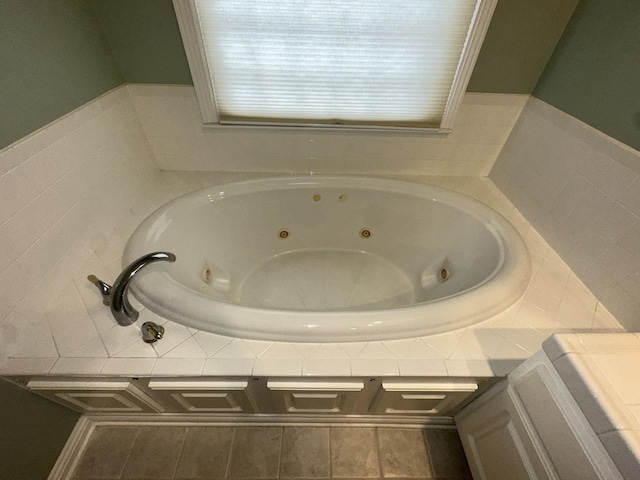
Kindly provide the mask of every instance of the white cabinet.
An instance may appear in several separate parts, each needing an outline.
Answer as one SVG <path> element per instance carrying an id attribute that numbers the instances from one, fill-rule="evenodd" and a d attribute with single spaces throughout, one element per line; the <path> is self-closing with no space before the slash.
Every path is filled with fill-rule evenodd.
<path id="1" fill-rule="evenodd" d="M 560 479 L 601 479 L 614 480 L 622 477 L 568 390 L 543 352 L 539 352 L 511 373 L 506 379 L 472 402 L 454 417 L 475 479 L 500 480 L 505 478 L 522 479 L 537 478 Z"/>
<path id="2" fill-rule="evenodd" d="M 371 413 L 375 414 L 396 415 L 449 415 L 460 403 L 477 390 L 478 386 L 475 381 L 466 379 L 442 379 L 438 381 L 409 382 L 399 381 L 383 381 L 372 406 Z"/>
<path id="3" fill-rule="evenodd" d="M 455 418 L 457 425 L 475 480 L 508 479 L 516 480 L 534 478 L 543 479 L 556 478 L 548 472 L 549 468 L 544 464 L 545 458 L 539 454 L 539 449 L 530 436 L 509 389 L 499 388 L 498 392 L 489 392 L 490 400 L 485 397 L 476 400 Z"/>
<path id="4" fill-rule="evenodd" d="M 364 383 L 360 381 L 325 381 L 275 380 L 267 382 L 267 387 L 275 403 L 276 413 L 329 414 L 349 414 L 354 412 L 354 407 L 358 398 L 364 387 Z"/>
<path id="5" fill-rule="evenodd" d="M 564 384 L 558 385 L 554 382 L 553 371 L 544 365 L 538 365 L 513 381 L 513 387 L 535 434 L 540 441 L 554 468 L 560 478 L 578 478 L 582 479 L 615 478 L 605 467 L 611 462 L 592 429 L 570 396 L 563 395 Z"/>
<path id="6" fill-rule="evenodd" d="M 240 414 L 361 415 L 449 417 L 458 410 L 461 403 L 477 390 L 479 384 L 473 379 L 437 378 L 329 378 L 249 378 L 245 377 L 209 378 L 165 378 L 135 379 L 125 378 L 79 379 L 40 377 L 20 382 L 28 388 L 81 412 L 97 414 L 130 414 L 154 412 L 192 414 Z"/>
<path id="7" fill-rule="evenodd" d="M 164 412 L 165 408 L 139 387 L 128 381 L 105 381 L 82 380 L 73 381 L 62 379 L 52 380 L 31 380 L 26 385 L 29 389 L 77 411 L 89 413 L 127 413 Z"/>
<path id="8" fill-rule="evenodd" d="M 156 393 L 163 403 L 173 410 L 182 412 L 205 413 L 254 413 L 256 410 L 249 392 L 249 382 L 244 380 L 205 381 L 182 380 L 151 380 L 148 385 L 149 389 Z"/>

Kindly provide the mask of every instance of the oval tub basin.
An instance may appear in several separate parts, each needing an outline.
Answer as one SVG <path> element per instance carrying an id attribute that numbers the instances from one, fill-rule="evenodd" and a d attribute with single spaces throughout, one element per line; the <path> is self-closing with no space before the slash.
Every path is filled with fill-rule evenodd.
<path id="1" fill-rule="evenodd" d="M 123 260 L 126 265 L 147 253 L 160 250 L 175 253 L 176 263 L 150 265 L 141 271 L 131 287 L 136 296 L 149 310 L 186 326 L 223 335 L 266 340 L 312 342 L 362 341 L 417 337 L 455 329 L 487 319 L 509 307 L 523 294 L 531 275 L 531 262 L 523 241 L 513 227 L 496 212 L 471 198 L 437 187 L 383 179 L 314 176 L 263 179 L 213 186 L 187 194 L 164 205 L 141 223 L 128 242 Z"/>

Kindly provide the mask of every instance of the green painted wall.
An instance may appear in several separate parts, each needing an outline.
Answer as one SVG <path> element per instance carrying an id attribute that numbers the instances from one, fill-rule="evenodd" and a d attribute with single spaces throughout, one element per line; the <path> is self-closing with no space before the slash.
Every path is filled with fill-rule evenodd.
<path id="1" fill-rule="evenodd" d="M 175 14 L 171 0 L 90 0 L 101 23 L 119 69 L 127 83 L 192 84 L 191 77 Z"/>
<path id="2" fill-rule="evenodd" d="M 579 0 L 499 0 L 496 8 L 467 90 L 473 92 L 510 93 L 531 94 Z"/>
<path id="3" fill-rule="evenodd" d="M 2 9 L 0 17 L 0 112 L 0 148 L 10 144 L 123 82 L 142 83 L 192 84 L 191 78 L 171 0 L 0 0 Z M 469 92 L 531 93 L 574 7 L 577 0 L 500 0 L 469 86 Z"/>
<path id="4" fill-rule="evenodd" d="M 0 379 L 0 478 L 7 480 L 33 480 L 46 479 L 80 416 L 79 414 Z"/>
<path id="5" fill-rule="evenodd" d="M 122 79 L 113 60 L 108 46 L 91 5 L 83 1 L 71 0 L 0 0 L 0 149 L 8 145 L 122 83 Z"/>
<path id="6" fill-rule="evenodd" d="M 171 0 L 0 0 L 2 8 L 0 19 L 0 112 L 0 149 L 123 82 L 192 84 Z M 637 87 L 640 82 L 640 2 L 636 0 L 581 0 L 559 43 L 557 43 L 579 0 L 499 0 L 495 13 L 468 88 L 472 92 L 515 93 L 530 93 L 535 89 L 536 96 L 631 146 L 640 149 L 640 91 Z"/>
<path id="7" fill-rule="evenodd" d="M 628 145 L 640 151 L 640 0 L 582 0 L 577 9 L 534 91 L 535 96 Z"/>

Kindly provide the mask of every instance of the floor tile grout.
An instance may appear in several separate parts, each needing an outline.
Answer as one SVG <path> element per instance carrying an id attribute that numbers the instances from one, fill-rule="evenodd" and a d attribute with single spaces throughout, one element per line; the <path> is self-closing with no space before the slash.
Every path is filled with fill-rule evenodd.
<path id="1" fill-rule="evenodd" d="M 227 464 L 225 472 L 225 478 L 229 478 L 229 473 L 231 464 L 231 460 L 233 452 L 234 444 L 235 443 L 237 427 L 234 427 L 233 430 L 231 442 L 227 459 Z"/>
<path id="2" fill-rule="evenodd" d="M 126 466 L 129 460 L 133 451 L 136 441 L 137 441 L 141 431 L 141 427 L 137 427 L 135 437 L 134 436 L 134 441 L 132 442 L 125 460 L 122 465 L 118 479 L 123 477 Z"/>
<path id="3" fill-rule="evenodd" d="M 331 440 L 331 430 L 333 430 L 333 427 L 329 427 L 329 478 L 333 478 L 333 451 L 332 446 L 333 442 Z"/>
<path id="4" fill-rule="evenodd" d="M 428 463 L 431 471 L 432 476 L 435 478 L 435 470 L 433 464 L 431 453 L 431 450 L 429 446 L 429 442 L 426 433 L 426 429 L 422 429 L 422 436 L 427 454 Z"/>
<path id="5" fill-rule="evenodd" d="M 277 470 L 278 474 L 278 478 L 281 478 L 282 455 L 283 450 L 284 436 L 284 427 L 278 427 L 280 430 L 280 441 L 278 457 L 278 466 Z"/>
<path id="6" fill-rule="evenodd" d="M 184 449 L 185 445 L 189 432 L 189 427 L 185 427 L 185 434 L 181 445 L 173 471 L 173 475 L 172 478 L 176 478 L 177 471 Z"/>
<path id="7" fill-rule="evenodd" d="M 379 431 L 378 427 L 375 427 L 375 440 L 377 452 L 379 477 L 382 478 L 384 477 L 384 472 L 383 468 L 380 442 L 379 435 Z"/>

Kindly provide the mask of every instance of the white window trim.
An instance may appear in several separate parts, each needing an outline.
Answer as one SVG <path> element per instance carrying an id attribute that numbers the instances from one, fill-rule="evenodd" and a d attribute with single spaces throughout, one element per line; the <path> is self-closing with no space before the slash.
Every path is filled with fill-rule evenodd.
<path id="1" fill-rule="evenodd" d="M 452 131 L 455 118 L 469 81 L 498 0 L 481 0 L 472 20 L 470 29 L 454 79 L 440 127 L 421 127 L 350 125 L 317 125 L 273 122 L 220 124 L 214 89 L 210 80 L 211 75 L 206 57 L 194 0 L 172 0 L 175 10 L 202 117 L 205 126 L 230 127 L 247 126 L 257 128 L 285 127 L 296 129 L 303 127 L 326 130 L 338 128 L 343 129 L 377 130 L 434 133 L 448 133 Z"/>

